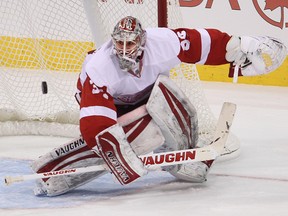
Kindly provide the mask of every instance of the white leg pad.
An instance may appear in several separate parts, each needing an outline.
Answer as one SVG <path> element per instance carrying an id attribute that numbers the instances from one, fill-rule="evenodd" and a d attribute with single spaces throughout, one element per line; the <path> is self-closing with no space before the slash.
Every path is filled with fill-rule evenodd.
<path id="1" fill-rule="evenodd" d="M 147 105 L 147 109 L 149 113 L 153 118 L 153 119 L 160 128 L 165 139 L 165 144 L 156 150 L 158 152 L 178 150 L 193 148 L 195 148 L 198 141 L 198 123 L 196 110 L 185 95 L 172 80 L 164 76 L 159 76 L 155 84 L 148 102 Z M 205 182 L 208 169 L 208 166 L 204 163 L 198 162 L 196 163 L 192 163 L 167 167 L 163 168 L 179 179 L 194 182 Z"/>
<path id="2" fill-rule="evenodd" d="M 206 177 L 208 173 L 209 169 L 209 168 L 205 163 L 201 162 L 196 162 L 194 163 L 189 163 L 181 165 L 178 170 L 174 170 L 170 171 L 171 174 L 179 179 L 195 183 L 201 183 L 206 181 Z"/>
<path id="3" fill-rule="evenodd" d="M 102 164 L 103 162 L 101 158 L 88 148 L 86 144 L 82 138 L 78 138 L 74 140 L 55 149 L 40 157 L 31 164 L 32 170 L 36 172 L 46 172 L 55 170 L 84 167 L 93 165 Z M 36 181 L 36 186 L 34 190 L 35 195 L 39 195 L 56 196 L 67 192 L 75 188 L 87 183 L 100 176 L 106 173 L 106 171 L 99 171 L 73 175 L 61 176 L 48 178 L 44 179 L 40 179 Z"/>
<path id="4" fill-rule="evenodd" d="M 133 111 L 122 116 L 118 119 L 118 123 L 122 126 L 125 133 L 128 141 L 135 152 L 138 155 L 146 154 L 151 152 L 162 145 L 165 140 L 159 127 L 148 113 L 145 104 Z M 146 138 L 149 137 L 149 139 Z"/>
<path id="5" fill-rule="evenodd" d="M 166 151 L 186 149 L 195 147 L 198 141 L 198 123 L 197 114 L 196 110 L 189 100 L 185 95 L 177 86 L 172 80 L 165 76 L 159 76 L 155 84 L 147 104 L 147 108 L 148 112 L 151 116 L 155 122 L 160 128 L 165 139 L 165 143 L 160 148 Z"/>

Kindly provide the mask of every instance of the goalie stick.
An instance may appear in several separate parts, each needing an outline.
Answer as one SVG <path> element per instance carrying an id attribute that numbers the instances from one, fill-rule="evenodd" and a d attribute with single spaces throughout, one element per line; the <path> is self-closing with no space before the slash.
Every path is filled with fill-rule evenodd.
<path id="1" fill-rule="evenodd" d="M 224 147 L 228 137 L 230 128 L 232 124 L 236 109 L 236 105 L 232 103 L 226 102 L 222 105 L 222 109 L 218 121 L 214 137 L 210 145 L 200 148 L 192 149 L 188 149 L 176 151 L 166 152 L 154 154 L 150 154 L 139 156 L 143 162 L 146 167 L 150 170 L 154 170 L 159 167 L 168 166 L 193 162 L 209 160 L 213 160 L 220 156 L 224 149 Z M 67 175 L 98 171 L 103 170 L 108 170 L 108 167 L 104 165 L 99 165 L 97 166 L 93 166 L 78 168 L 73 168 L 64 170 L 52 171 L 48 172 L 17 176 L 6 176 L 4 180 L 5 180 L 6 185 L 10 185 L 15 182 L 19 182 L 28 180 L 53 177 L 64 175 Z"/>

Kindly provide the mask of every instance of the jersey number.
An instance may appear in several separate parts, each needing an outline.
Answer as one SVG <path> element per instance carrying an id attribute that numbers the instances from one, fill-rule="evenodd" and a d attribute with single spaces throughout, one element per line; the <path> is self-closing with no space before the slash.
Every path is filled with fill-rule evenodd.
<path id="1" fill-rule="evenodd" d="M 187 34 L 186 31 L 182 30 L 181 32 L 177 32 L 178 37 L 182 40 L 181 41 L 180 44 L 183 50 L 184 51 L 185 51 L 189 50 L 190 46 L 190 41 L 186 39 Z"/>

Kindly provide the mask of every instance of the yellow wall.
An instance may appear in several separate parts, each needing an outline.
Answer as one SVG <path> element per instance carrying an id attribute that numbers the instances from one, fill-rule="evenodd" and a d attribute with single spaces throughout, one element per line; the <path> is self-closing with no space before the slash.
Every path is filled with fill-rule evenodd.
<path id="1" fill-rule="evenodd" d="M 95 45 L 91 42 L 83 42 L 63 40 L 64 41 L 51 40 L 43 39 L 21 38 L 5 36 L 0 36 L 0 66 L 3 67 L 14 68 L 37 69 L 43 69 L 59 71 L 74 72 L 79 72 L 83 63 L 84 58 L 88 51 L 92 50 Z"/>

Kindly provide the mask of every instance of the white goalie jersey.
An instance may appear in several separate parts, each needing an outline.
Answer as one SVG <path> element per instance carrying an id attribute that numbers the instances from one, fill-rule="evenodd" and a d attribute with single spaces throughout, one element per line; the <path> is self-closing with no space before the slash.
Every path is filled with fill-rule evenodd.
<path id="1" fill-rule="evenodd" d="M 141 78 L 136 77 L 120 69 L 117 58 L 113 53 L 113 48 L 111 40 L 107 42 L 92 54 L 87 57 L 86 61 L 87 63 L 83 69 L 84 71 L 81 75 L 81 80 L 85 80 L 85 75 L 87 74 L 95 85 L 100 88 L 106 85 L 108 93 L 114 98 L 114 104 L 133 104 L 138 102 L 144 98 L 147 98 L 152 89 L 153 85 L 160 74 L 169 76 L 169 70 L 181 62 L 177 56 L 180 51 L 179 40 L 174 32 L 168 29 L 147 29 L 147 41 L 145 46 L 143 66 Z"/>

